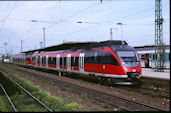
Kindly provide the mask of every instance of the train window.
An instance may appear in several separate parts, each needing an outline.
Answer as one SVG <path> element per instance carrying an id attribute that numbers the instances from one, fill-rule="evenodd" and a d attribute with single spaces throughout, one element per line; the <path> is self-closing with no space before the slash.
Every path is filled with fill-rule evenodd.
<path id="1" fill-rule="evenodd" d="M 75 57 L 71 57 L 71 66 L 75 66 Z"/>
<path id="2" fill-rule="evenodd" d="M 104 64 L 119 65 L 119 64 L 115 58 L 114 57 L 114 56 L 107 52 L 99 52 L 95 53 L 86 53 L 85 56 L 85 63 L 91 63 Z"/>
<path id="3" fill-rule="evenodd" d="M 141 60 L 144 60 L 144 55 L 141 55 Z"/>
<path id="4" fill-rule="evenodd" d="M 71 66 L 78 66 L 79 57 L 71 57 Z"/>
<path id="5" fill-rule="evenodd" d="M 26 61 L 30 61 L 30 58 L 28 57 L 26 57 Z"/>
<path id="6" fill-rule="evenodd" d="M 42 57 L 42 64 L 46 64 L 45 61 L 46 63 L 46 58 Z"/>
<path id="7" fill-rule="evenodd" d="M 37 63 L 40 64 L 40 58 L 37 58 Z"/>
<path id="8" fill-rule="evenodd" d="M 48 64 L 55 64 L 56 66 L 56 58 L 49 57 L 48 60 Z"/>
<path id="9" fill-rule="evenodd" d="M 78 66 L 79 58 L 80 57 L 75 57 L 75 66 Z"/>
<path id="10" fill-rule="evenodd" d="M 64 57 L 64 65 L 66 65 L 66 57 Z"/>
<path id="11" fill-rule="evenodd" d="M 44 57 L 44 64 L 46 64 L 46 57 Z"/>
<path id="12" fill-rule="evenodd" d="M 34 55 L 32 58 L 32 61 L 35 61 L 36 59 L 36 57 Z"/>
<path id="13" fill-rule="evenodd" d="M 108 64 L 115 65 L 119 66 L 119 63 L 118 62 L 113 55 L 107 52 L 100 52 L 98 56 L 99 57 L 97 61 L 100 63 L 101 64 Z M 99 61 L 100 61 L 101 62 L 99 62 Z"/>
<path id="14" fill-rule="evenodd" d="M 96 63 L 95 54 L 95 53 L 85 53 L 85 58 L 84 62 L 87 63 Z M 98 53 L 96 53 L 96 54 L 97 54 Z"/>
<path id="15" fill-rule="evenodd" d="M 98 52 L 97 57 L 97 63 L 100 64 L 105 64 L 105 58 L 104 60 L 105 56 L 105 53 L 107 52 Z"/>
<path id="16" fill-rule="evenodd" d="M 51 57 L 48 57 L 48 64 L 51 64 Z"/>
<path id="17" fill-rule="evenodd" d="M 60 59 L 60 65 L 62 65 L 62 56 Z"/>
<path id="18" fill-rule="evenodd" d="M 56 58 L 53 58 L 53 64 L 56 65 Z"/>
<path id="19" fill-rule="evenodd" d="M 157 54 L 153 54 L 153 60 L 156 60 L 157 58 Z"/>
<path id="20" fill-rule="evenodd" d="M 155 54 L 153 54 L 153 60 L 155 60 Z"/>

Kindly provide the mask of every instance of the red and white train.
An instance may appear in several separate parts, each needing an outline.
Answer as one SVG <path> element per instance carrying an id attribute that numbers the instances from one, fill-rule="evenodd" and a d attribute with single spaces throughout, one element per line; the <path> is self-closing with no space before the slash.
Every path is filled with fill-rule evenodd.
<path id="1" fill-rule="evenodd" d="M 36 67 L 41 68 L 56 70 L 58 71 L 61 76 L 61 73 L 75 73 L 80 74 L 87 75 L 110 78 L 115 84 L 121 84 L 128 85 L 139 84 L 142 73 L 141 69 L 141 65 L 139 56 L 134 48 L 130 46 L 124 41 L 119 41 L 115 40 L 117 41 L 108 41 L 93 43 L 88 44 L 85 46 L 81 47 L 74 47 L 64 50 L 62 50 L 47 52 L 34 53 L 29 55 L 23 55 L 15 56 L 12 61 L 16 64 L 17 64 Z"/>

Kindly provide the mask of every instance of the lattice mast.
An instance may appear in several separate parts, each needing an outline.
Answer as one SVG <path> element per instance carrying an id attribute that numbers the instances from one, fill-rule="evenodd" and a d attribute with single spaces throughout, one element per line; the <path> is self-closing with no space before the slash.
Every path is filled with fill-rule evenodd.
<path id="1" fill-rule="evenodd" d="M 163 21 L 164 19 L 162 17 L 162 9 L 161 0 L 155 0 L 155 60 L 156 58 L 155 63 L 156 72 L 157 71 L 164 71 L 164 65 L 165 61 L 164 63 L 165 59 L 164 61 L 165 55 L 165 53 L 163 41 Z"/>

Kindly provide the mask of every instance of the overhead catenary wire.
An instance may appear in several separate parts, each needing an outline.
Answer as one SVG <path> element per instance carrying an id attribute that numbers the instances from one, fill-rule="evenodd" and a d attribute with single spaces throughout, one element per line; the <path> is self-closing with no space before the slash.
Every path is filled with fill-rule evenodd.
<path id="1" fill-rule="evenodd" d="M 69 19 L 83 12 L 92 7 L 97 6 L 95 5 L 99 4 L 99 2 L 95 2 L 97 3 L 94 3 L 87 7 L 69 16 L 63 19 L 62 19 L 58 22 L 57 23 L 57 24 L 50 25 L 50 26 L 45 29 L 48 30 L 54 27 L 59 24 L 60 24 Z M 33 35 L 30 35 L 33 36 L 34 36 L 43 32 L 38 32 Z M 30 38 L 30 36 L 28 37 L 24 39 L 24 40 L 28 38 Z"/>
<path id="2" fill-rule="evenodd" d="M 121 19 L 126 18 L 131 16 L 138 15 L 145 12 L 151 11 L 151 10 L 155 8 L 150 8 L 148 9 L 142 10 L 131 14 L 120 17 L 114 18 L 103 22 L 103 23 L 107 23 L 113 21 L 117 19 Z"/>
<path id="3" fill-rule="evenodd" d="M 150 8 L 148 9 L 142 10 L 135 13 L 134 13 L 124 16 L 116 18 L 115 19 L 128 18 L 126 17 L 132 16 L 146 12 L 151 10 L 155 8 Z M 95 26 L 89 26 L 91 27 L 84 28 L 80 30 L 72 32 L 68 34 L 62 35 L 62 37 L 65 36 L 67 36 L 71 34 L 79 32 L 83 30 L 89 29 L 90 28 Z M 109 23 L 107 22 L 114 20 L 112 19 L 113 20 L 109 20 L 105 22 L 101 22 L 104 23 Z"/>
<path id="4" fill-rule="evenodd" d="M 8 11 L 9 7 L 9 3 L 8 1 L 6 8 L 5 6 L 5 11 Z M 1 20 L 2 24 L 1 25 L 2 27 L 4 22 L 5 16 L 4 19 L 2 18 L 4 20 Z M 2 17 L 2 14 L 1 15 Z"/>
<path id="5" fill-rule="evenodd" d="M 127 17 L 134 16 L 134 15 L 140 14 L 149 11 L 155 8 L 149 8 L 149 9 L 142 10 L 135 13 L 133 13 L 125 16 L 119 17 L 114 19 L 128 18 Z M 65 37 L 66 36 L 70 35 L 70 34 L 76 33 L 82 31 L 83 30 L 85 30 L 95 26 L 90 26 L 91 27 L 84 28 L 80 30 L 75 31 L 68 34 L 62 35 L 62 38 L 63 36 Z M 102 23 L 107 23 L 112 20 L 110 20 L 103 22 Z M 103 25 L 101 23 L 99 25 Z M 115 20 L 113 19 L 113 20 Z M 149 24 L 148 24 L 149 25 Z M 151 24 L 150 25 L 151 25 Z M 61 37 L 61 36 L 60 37 Z"/>
<path id="6" fill-rule="evenodd" d="M 3 21 L 2 26 L 0 30 L 1 33 L 3 27 L 4 26 L 7 19 L 9 17 L 16 5 L 17 1 L 16 1 L 11 9 L 8 14 Z"/>

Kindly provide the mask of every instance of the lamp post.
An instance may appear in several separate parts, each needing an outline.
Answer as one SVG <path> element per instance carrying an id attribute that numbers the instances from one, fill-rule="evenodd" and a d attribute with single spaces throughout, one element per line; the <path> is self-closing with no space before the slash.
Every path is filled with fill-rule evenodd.
<path id="1" fill-rule="evenodd" d="M 45 21 L 33 20 L 32 20 L 29 21 L 34 22 L 42 22 L 46 23 L 59 24 L 55 22 Z M 45 48 L 45 27 L 43 27 L 43 48 Z"/>
<path id="2" fill-rule="evenodd" d="M 23 45 L 23 40 L 21 40 L 21 53 L 22 51 L 22 47 L 23 49 L 22 43 Z"/>
<path id="3" fill-rule="evenodd" d="M 45 26 L 43 29 L 43 39 L 44 49 L 45 47 Z"/>
<path id="4" fill-rule="evenodd" d="M 116 29 L 118 28 L 110 28 L 110 40 L 113 40 L 112 35 L 112 29 L 118 30 Z"/>
<path id="5" fill-rule="evenodd" d="M 127 24 L 123 24 L 119 22 L 116 24 L 121 26 L 121 41 L 122 39 L 122 25 L 126 25 Z"/>

